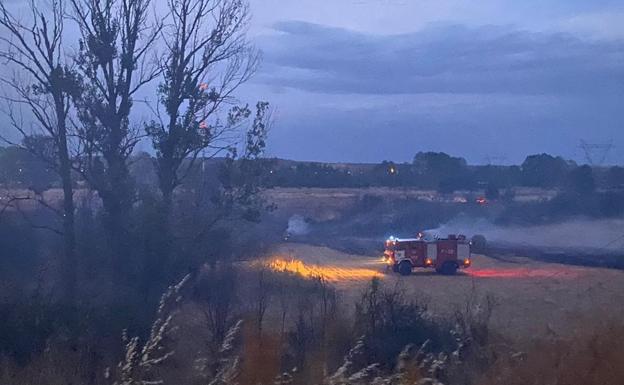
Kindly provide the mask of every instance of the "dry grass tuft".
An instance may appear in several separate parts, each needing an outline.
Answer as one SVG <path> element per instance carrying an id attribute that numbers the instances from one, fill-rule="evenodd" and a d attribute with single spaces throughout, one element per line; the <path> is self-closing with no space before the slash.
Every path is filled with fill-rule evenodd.
<path id="1" fill-rule="evenodd" d="M 117 365 L 117 380 L 114 381 L 113 385 L 156 385 L 164 383 L 154 373 L 154 369 L 168 359 L 174 352 L 165 348 L 164 343 L 165 337 L 170 328 L 173 317 L 182 298 L 180 294 L 182 288 L 189 279 L 189 274 L 177 284 L 169 287 L 161 298 L 155 320 L 152 325 L 149 337 L 141 347 L 139 337 L 129 337 L 125 331 L 122 336 L 125 352 L 124 359 Z M 108 369 L 106 377 L 110 376 Z"/>
<path id="2" fill-rule="evenodd" d="M 506 384 L 511 385 L 549 384 L 568 385 L 619 385 L 624 384 L 624 324 L 620 322 L 599 323 L 587 325 L 591 328 L 584 332 L 578 333 L 574 339 L 563 339 L 541 340 L 536 342 L 524 352 L 509 355 L 499 360 L 491 367 L 486 372 L 478 383 L 482 385 Z"/>

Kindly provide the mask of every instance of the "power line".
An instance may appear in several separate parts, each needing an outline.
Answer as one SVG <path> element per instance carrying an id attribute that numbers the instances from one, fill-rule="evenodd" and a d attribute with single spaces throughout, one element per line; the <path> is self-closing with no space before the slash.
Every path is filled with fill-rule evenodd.
<path id="1" fill-rule="evenodd" d="M 624 234 L 620 236 L 607 243 L 598 250 L 604 250 L 606 249 L 613 244 L 619 241 L 624 239 Z"/>

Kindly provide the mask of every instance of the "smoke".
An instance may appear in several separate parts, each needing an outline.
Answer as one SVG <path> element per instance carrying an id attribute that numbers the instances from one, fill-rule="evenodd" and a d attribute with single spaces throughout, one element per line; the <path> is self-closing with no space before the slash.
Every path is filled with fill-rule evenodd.
<path id="1" fill-rule="evenodd" d="M 624 219 L 599 220 L 579 219 L 554 224 L 522 227 L 518 226 L 504 227 L 496 225 L 485 219 L 473 219 L 459 216 L 435 229 L 427 230 L 427 234 L 442 236 L 450 234 L 464 234 L 469 237 L 478 234 L 484 235 L 489 243 L 508 245 L 573 249 L 600 249 L 606 251 L 624 251 Z"/>
<path id="2" fill-rule="evenodd" d="M 290 234 L 299 236 L 308 234 L 310 230 L 308 224 L 302 216 L 296 214 L 291 216 L 288 222 L 288 226 L 286 231 Z"/>

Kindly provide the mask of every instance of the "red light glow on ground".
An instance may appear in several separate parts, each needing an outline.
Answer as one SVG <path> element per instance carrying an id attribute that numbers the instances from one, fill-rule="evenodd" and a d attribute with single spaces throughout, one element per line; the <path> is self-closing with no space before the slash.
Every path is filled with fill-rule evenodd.
<path id="1" fill-rule="evenodd" d="M 477 278 L 555 278 L 576 278 L 580 276 L 578 271 L 568 268 L 562 267 L 564 268 L 551 268 L 529 269 L 524 268 L 510 269 L 503 269 L 499 268 L 495 269 L 468 269 L 464 270 L 465 274 Z"/>

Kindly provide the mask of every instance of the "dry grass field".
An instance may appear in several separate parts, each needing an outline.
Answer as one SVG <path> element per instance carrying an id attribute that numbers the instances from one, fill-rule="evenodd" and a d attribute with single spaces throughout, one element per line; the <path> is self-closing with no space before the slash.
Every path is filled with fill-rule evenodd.
<path id="1" fill-rule="evenodd" d="M 445 202 L 461 204 L 466 202 L 466 197 L 483 195 L 481 192 L 458 191 L 452 194 L 440 194 L 433 190 L 423 190 L 415 188 L 371 187 L 369 188 L 274 188 L 265 191 L 265 195 L 268 200 L 276 203 L 279 211 L 290 213 L 296 213 L 320 221 L 336 219 L 345 211 L 353 207 L 365 196 L 381 198 L 385 201 L 398 201 L 411 200 L 431 202 Z M 514 189 L 514 199 L 519 202 L 531 202 L 551 199 L 556 195 L 556 191 L 522 187 Z"/>
<path id="2" fill-rule="evenodd" d="M 339 289 L 343 296 L 345 304 L 351 304 L 374 276 L 380 277 L 386 283 L 400 285 L 411 295 L 426 302 L 433 312 L 442 315 L 449 315 L 471 302 L 470 297 L 476 295 L 493 297 L 495 303 L 491 326 L 495 331 L 508 338 L 519 343 L 546 337 L 572 337 L 610 320 L 618 320 L 624 318 L 624 271 L 545 263 L 517 256 L 512 256 L 501 260 L 482 255 L 474 255 L 473 266 L 453 276 L 440 276 L 429 270 L 415 270 L 410 277 L 401 277 L 394 273 L 386 271 L 385 266 L 378 257 L 371 255 L 352 255 L 328 248 L 302 244 L 288 243 L 277 246 L 271 253 L 270 257 L 276 270 L 283 269 L 298 272 L 304 275 L 323 275 Z"/>

